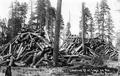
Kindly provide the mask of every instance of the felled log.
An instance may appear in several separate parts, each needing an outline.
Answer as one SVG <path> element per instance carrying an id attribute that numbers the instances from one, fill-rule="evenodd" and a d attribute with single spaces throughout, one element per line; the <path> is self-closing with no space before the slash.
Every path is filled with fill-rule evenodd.
<path id="1" fill-rule="evenodd" d="M 0 54 L 0 56 L 6 55 L 7 53 L 6 49 L 7 50 L 9 46 L 9 44 L 5 45 L 5 50 L 4 48 Z"/>
<path id="2" fill-rule="evenodd" d="M 0 62 L 1 67 L 3 65 L 5 65 L 5 66 L 9 64 L 10 60 L 8 60 Z"/>
<path id="3" fill-rule="evenodd" d="M 11 57 L 11 54 L 7 54 L 7 55 L 2 56 L 3 60 L 7 59 Z"/>
<path id="4" fill-rule="evenodd" d="M 38 53 L 35 58 L 35 62 L 32 64 L 35 65 L 37 64 L 41 62 L 41 59 L 43 59 L 44 55 L 49 52 L 52 51 L 46 48 L 45 49 L 44 51 Z M 38 62 L 38 63 L 37 63 L 37 62 Z"/>
<path id="5" fill-rule="evenodd" d="M 12 65 L 14 61 L 14 57 L 12 55 L 10 58 L 9 66 L 13 66 Z"/>
<path id="6" fill-rule="evenodd" d="M 25 49 L 26 48 L 21 47 L 21 48 L 18 54 L 16 59 L 19 59 L 20 56 Z"/>

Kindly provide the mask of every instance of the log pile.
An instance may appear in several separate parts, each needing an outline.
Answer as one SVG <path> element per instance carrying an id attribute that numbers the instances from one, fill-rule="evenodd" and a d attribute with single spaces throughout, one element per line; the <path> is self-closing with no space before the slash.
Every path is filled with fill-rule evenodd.
<path id="1" fill-rule="evenodd" d="M 96 62 L 93 61 L 96 59 L 97 57 L 97 59 L 102 57 L 102 56 L 107 58 L 105 59 L 110 59 L 118 55 L 118 53 L 114 46 L 113 47 L 112 43 L 108 43 L 107 41 L 103 41 L 103 40 L 99 38 L 85 39 L 85 50 L 83 51 L 82 47 L 83 47 L 82 43 L 82 39 L 81 37 L 72 35 L 72 36 L 67 38 L 63 43 L 63 44 L 60 49 L 60 51 L 64 51 L 66 55 L 64 56 L 67 58 L 71 58 L 70 63 L 73 62 L 77 61 L 79 59 L 80 61 L 78 62 L 82 61 L 83 64 L 82 58 L 83 59 L 88 60 L 90 60 L 86 62 L 89 63 L 93 64 L 92 65 L 94 64 L 95 66 L 98 61 Z"/>
<path id="2" fill-rule="evenodd" d="M 0 50 L 0 65 L 4 65 L 19 66 L 35 66 L 48 65 L 52 65 L 54 64 L 53 59 L 53 48 L 52 44 L 48 38 L 48 37 L 38 35 L 40 34 L 35 33 L 27 32 L 26 32 L 18 34 L 12 41 L 7 44 L 1 47 Z M 100 55 L 103 55 L 103 53 L 110 58 L 111 57 L 116 56 L 118 54 L 114 47 L 113 47 L 111 43 L 108 47 L 108 43 L 98 38 L 89 39 L 85 39 L 85 48 L 86 48 L 83 52 L 82 47 L 82 39 L 80 37 L 76 36 L 71 36 L 73 37 L 68 37 L 63 43 L 63 44 L 60 48 L 58 59 L 60 67 L 61 66 L 68 65 L 68 64 L 72 65 L 83 64 L 88 64 L 88 62 L 91 66 L 91 63 L 96 63 L 95 61 L 91 62 L 91 60 L 96 60 L 94 59 L 99 58 Z"/>
<path id="3" fill-rule="evenodd" d="M 32 66 L 47 65 L 52 65 L 53 63 L 52 57 L 53 51 L 53 46 L 52 48 L 51 44 L 48 39 L 35 33 L 25 32 L 27 33 L 21 33 L 12 40 L 12 41 L 0 48 L 0 65 L 4 65 L 19 66 Z"/>

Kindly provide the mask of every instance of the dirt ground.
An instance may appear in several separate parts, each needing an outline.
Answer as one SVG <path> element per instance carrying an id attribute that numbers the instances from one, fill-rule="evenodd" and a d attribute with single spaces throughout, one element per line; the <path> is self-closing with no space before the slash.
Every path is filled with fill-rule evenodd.
<path id="1" fill-rule="evenodd" d="M 42 67 L 38 69 L 39 68 L 34 68 L 20 67 L 14 67 L 16 68 L 12 67 L 12 76 L 120 76 L 120 75 L 116 74 L 105 74 L 107 75 L 101 74 L 102 75 L 95 73 L 97 74 L 91 75 L 80 75 L 76 73 L 77 74 L 73 73 L 75 74 L 70 74 L 63 71 L 65 69 L 60 67 L 58 68 L 54 68 Z M 0 70 L 0 76 L 5 76 L 5 73 L 6 67 L 1 67 Z"/>

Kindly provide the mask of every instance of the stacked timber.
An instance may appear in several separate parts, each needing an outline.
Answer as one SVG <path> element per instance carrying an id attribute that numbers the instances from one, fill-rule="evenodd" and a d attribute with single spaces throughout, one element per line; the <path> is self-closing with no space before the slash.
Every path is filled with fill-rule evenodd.
<path id="1" fill-rule="evenodd" d="M 49 42 L 49 39 L 48 39 L 43 36 L 41 36 L 38 34 L 37 33 L 25 32 L 26 33 L 21 33 L 18 35 L 12 40 L 7 44 L 0 48 L 0 65 L 4 65 L 7 66 L 5 65 L 18 66 L 33 66 L 48 65 L 52 65 L 53 63 L 53 47 L 51 46 L 51 42 Z"/>
<path id="2" fill-rule="evenodd" d="M 42 36 L 37 33 L 26 32 L 18 34 L 13 40 L 12 40 L 7 44 L 1 47 L 0 50 L 0 65 L 4 65 L 21 66 L 35 66 L 48 65 L 52 65 L 54 64 L 53 59 L 53 48 L 52 44 L 48 38 L 49 37 Z M 105 55 L 106 56 L 109 58 L 111 58 L 117 55 L 119 55 L 118 54 L 114 47 L 109 42 L 109 44 L 105 41 L 102 40 L 98 38 L 89 39 L 85 39 L 85 50 L 82 49 L 83 45 L 82 46 L 82 41 L 81 37 L 76 36 L 72 35 L 72 36 L 67 38 L 63 43 L 63 44 L 60 48 L 58 59 L 58 62 L 60 66 L 69 65 L 75 65 L 88 64 L 92 65 L 97 63 L 98 61 L 96 60 L 100 58 L 100 57 Z M 99 62 L 101 62 L 100 60 Z"/>
<path id="3" fill-rule="evenodd" d="M 85 42 L 85 43 L 84 47 L 85 45 L 85 50 L 83 50 L 82 39 L 81 37 L 72 35 L 66 39 L 63 43 L 64 44 L 60 47 L 60 51 L 64 51 L 66 55 L 63 56 L 66 58 L 68 58 L 68 62 L 72 63 L 73 62 L 74 62 L 76 66 L 76 61 L 78 61 L 77 64 L 78 62 L 81 63 L 81 62 L 85 64 L 86 63 L 88 64 L 89 63 L 93 65 L 97 65 L 95 64 L 98 62 L 98 59 L 101 59 L 103 56 L 105 60 L 110 59 L 111 59 L 115 57 L 117 57 L 118 53 L 114 46 L 113 47 L 112 43 L 105 41 L 101 40 L 103 39 L 98 38 L 94 38 L 90 39 L 92 38 L 87 39 L 86 37 Z M 100 63 L 102 62 L 100 61 L 99 61 Z M 96 64 L 98 65 L 100 64 Z"/>

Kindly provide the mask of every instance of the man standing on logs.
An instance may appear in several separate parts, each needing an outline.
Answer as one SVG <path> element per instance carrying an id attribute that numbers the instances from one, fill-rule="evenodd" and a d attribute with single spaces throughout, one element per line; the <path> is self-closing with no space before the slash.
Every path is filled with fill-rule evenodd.
<path id="1" fill-rule="evenodd" d="M 11 67 L 13 63 L 14 57 L 12 55 L 10 58 L 10 62 L 6 69 L 5 74 L 5 76 L 12 76 Z"/>

